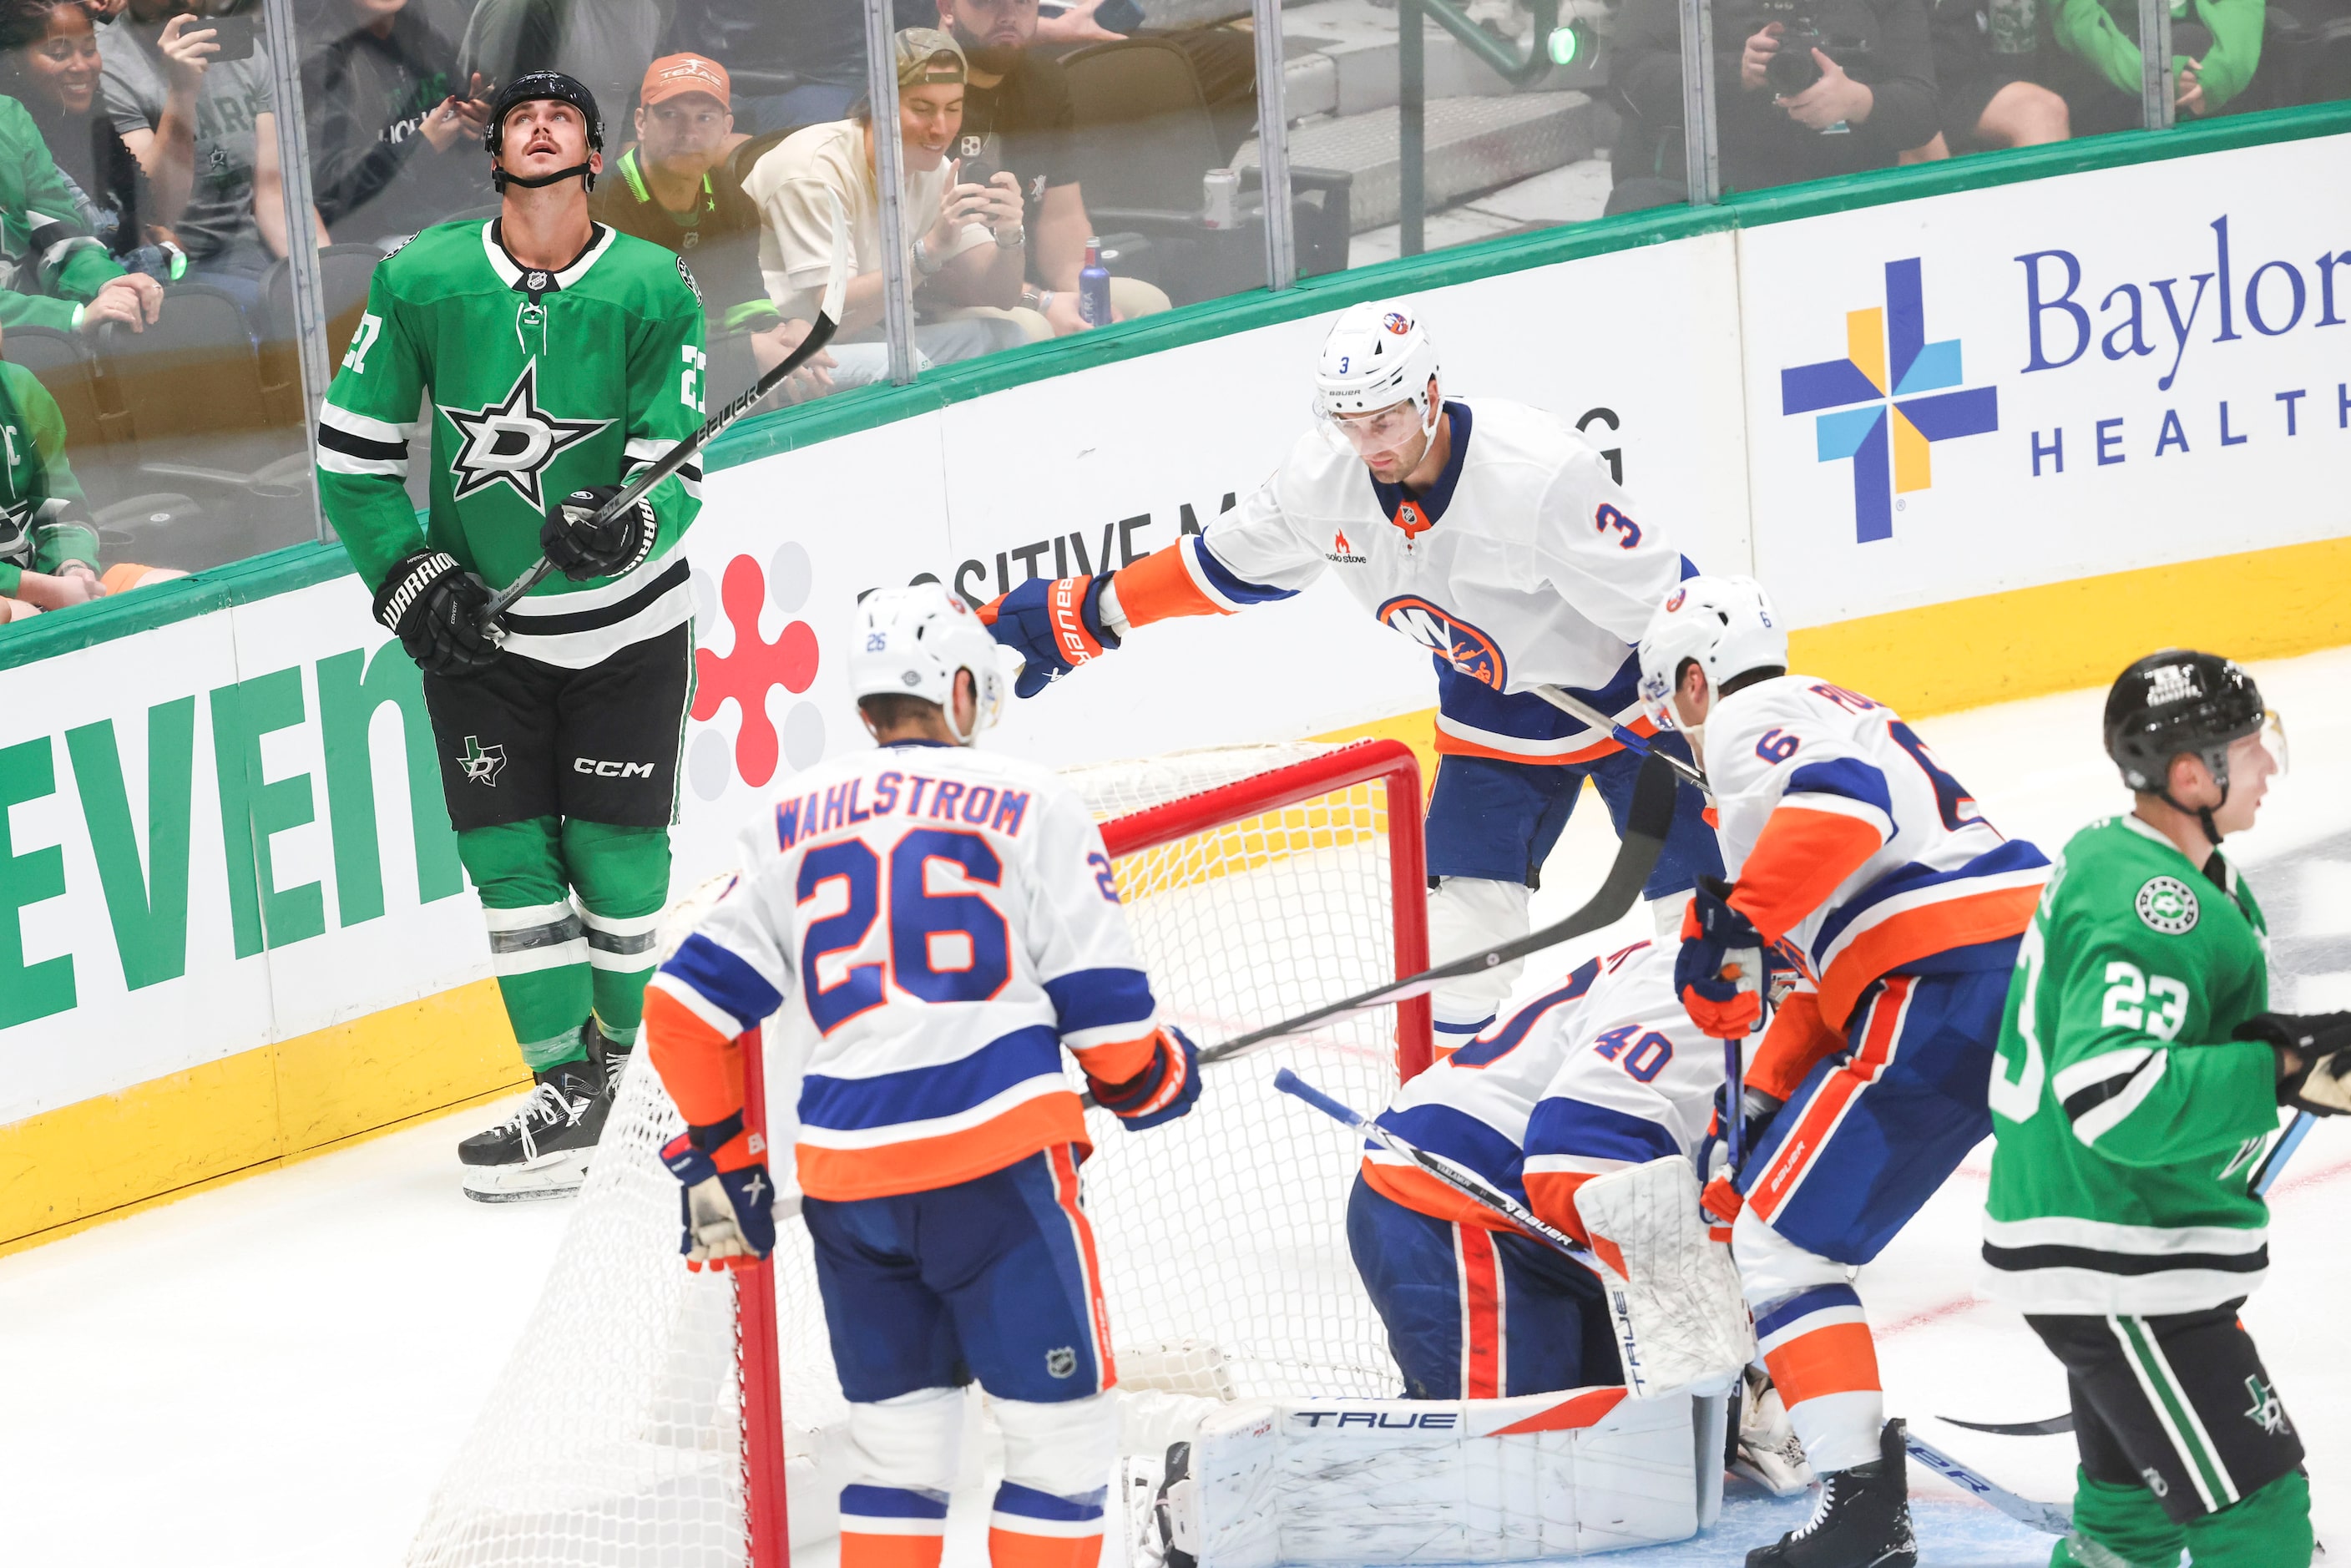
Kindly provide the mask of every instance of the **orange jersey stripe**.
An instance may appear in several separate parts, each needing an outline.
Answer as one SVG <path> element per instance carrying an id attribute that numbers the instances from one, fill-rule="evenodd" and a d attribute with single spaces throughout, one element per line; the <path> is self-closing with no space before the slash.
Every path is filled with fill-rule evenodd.
<path id="1" fill-rule="evenodd" d="M 1117 572 L 1115 581 L 1117 602 L 1131 627 L 1178 617 L 1229 613 L 1201 592 L 1182 557 L 1184 545 L 1180 542 L 1154 552 Z"/>
<path id="2" fill-rule="evenodd" d="M 1405 1207 L 1446 1222 L 1494 1230 L 1516 1230 L 1516 1227 L 1503 1216 L 1479 1204 L 1416 1166 L 1378 1164 L 1366 1157 L 1362 1167 L 1364 1179 L 1376 1191 Z"/>
<path id="3" fill-rule="evenodd" d="M 1494 1240 L 1491 1233 L 1477 1226 L 1455 1228 L 1463 1312 L 1461 1396 L 1465 1398 L 1493 1398 L 1501 1396 L 1504 1375 L 1503 1357 L 1502 1284 Z"/>
<path id="4" fill-rule="evenodd" d="M 1778 940 L 1829 899 L 1836 888 L 1882 848 L 1886 840 L 1868 824 L 1843 814 L 1783 805 L 1771 812 L 1740 873 L 1731 905 L 1752 921 L 1767 944 Z"/>
<path id="5" fill-rule="evenodd" d="M 1621 743 L 1610 737 L 1571 752 L 1553 754 L 1512 751 L 1489 747 L 1456 735 L 1438 727 L 1435 730 L 1434 749 L 1441 755 L 1463 755 L 1533 765 L 1569 765 L 1587 762 L 1623 749 Z M 1625 726 L 1637 734 L 1654 734 L 1654 726 L 1645 717 Z"/>
<path id="6" fill-rule="evenodd" d="M 1590 1241 L 1574 1198 L 1581 1186 L 1594 1177 L 1591 1172 L 1528 1171 L 1524 1178 L 1529 1205 L 1537 1217 L 1581 1241 Z"/>
<path id="7" fill-rule="evenodd" d="M 821 1199 L 842 1201 L 930 1190 L 977 1178 L 1058 1145 L 1074 1145 L 1089 1154 L 1092 1150 L 1076 1094 L 1059 1091 L 1021 1103 L 985 1124 L 951 1134 L 857 1149 L 827 1148 L 801 1142 L 796 1155 L 800 1186 L 807 1195 Z"/>
<path id="8" fill-rule="evenodd" d="M 937 1568 L 943 1557 L 944 1534 L 870 1534 L 844 1530 L 840 1536 L 840 1568 Z"/>
<path id="9" fill-rule="evenodd" d="M 1843 1028 L 1857 1000 L 1871 983 L 1889 972 L 1934 954 L 2020 936 L 2031 922 L 2042 894 L 2040 884 L 1991 890 L 1926 904 L 1895 915 L 1856 936 L 1837 955 L 1821 978 L 1818 1004 L 1823 1021 L 1833 1028 Z"/>
<path id="10" fill-rule="evenodd" d="M 1159 1048 L 1160 1034 L 1155 1030 L 1133 1040 L 1111 1042 L 1072 1050 L 1084 1071 L 1098 1082 L 1112 1085 L 1123 1084 L 1142 1074 L 1150 1065 Z"/>
<path id="11" fill-rule="evenodd" d="M 991 1527 L 988 1541 L 990 1568 L 1096 1568 L 1102 1542 L 1102 1533 L 1076 1536 L 1042 1536 Z"/>
<path id="12" fill-rule="evenodd" d="M 1821 1018 L 1815 993 L 1797 990 L 1782 1000 L 1745 1074 L 1745 1084 L 1784 1102 L 1792 1097 L 1819 1061 L 1844 1048 L 1844 1035 L 1827 1026 Z"/>
<path id="13" fill-rule="evenodd" d="M 1880 1376 L 1870 1331 L 1864 1322 L 1834 1323 L 1804 1334 L 1765 1354 L 1766 1364 L 1785 1404 L 1792 1407 L 1809 1399 L 1846 1393 L 1881 1391 Z"/>
<path id="14" fill-rule="evenodd" d="M 722 1035 L 663 989 L 650 986 L 645 993 L 643 1028 L 646 1049 L 665 1089 L 689 1125 L 706 1126 L 722 1121 L 745 1108 L 744 1069 L 738 1041 Z"/>

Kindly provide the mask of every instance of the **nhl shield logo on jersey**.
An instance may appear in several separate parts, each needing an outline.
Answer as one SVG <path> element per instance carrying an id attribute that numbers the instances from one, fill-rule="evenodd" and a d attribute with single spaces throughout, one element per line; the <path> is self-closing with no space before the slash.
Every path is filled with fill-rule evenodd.
<path id="1" fill-rule="evenodd" d="M 496 789 L 497 776 L 507 763 L 507 754 L 503 745 L 483 746 L 475 736 L 469 735 L 465 739 L 464 751 L 456 759 L 467 781 Z"/>
<path id="2" fill-rule="evenodd" d="M 1073 1375 L 1077 1368 L 1077 1359 L 1073 1347 L 1063 1346 L 1049 1350 L 1046 1355 L 1046 1366 L 1049 1375 L 1056 1379 L 1065 1379 Z"/>
<path id="3" fill-rule="evenodd" d="M 612 420 L 566 419 L 539 408 L 536 396 L 536 357 L 526 364 L 503 401 L 470 411 L 440 404 L 439 409 L 464 439 L 451 464 L 455 483 L 453 499 L 460 501 L 496 484 L 505 483 L 535 511 L 543 512 L 547 505 L 542 476 L 556 457 L 614 423 Z"/>
<path id="4" fill-rule="evenodd" d="M 1507 663 L 1496 642 L 1487 633 L 1418 595 L 1401 595 L 1384 603 L 1376 613 L 1384 623 L 1442 656 L 1456 672 L 1500 691 L 1506 689 Z"/>
<path id="5" fill-rule="evenodd" d="M 2144 883 L 2135 897 L 2137 916 L 2150 928 L 2163 935 L 2181 936 L 2194 929 L 2201 914 L 2196 894 L 2185 883 L 2169 876 L 2156 876 Z"/>

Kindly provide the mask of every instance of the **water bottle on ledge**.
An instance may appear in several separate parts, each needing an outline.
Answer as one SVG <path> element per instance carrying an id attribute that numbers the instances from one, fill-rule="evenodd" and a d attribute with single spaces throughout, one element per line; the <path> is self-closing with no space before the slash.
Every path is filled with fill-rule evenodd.
<path id="1" fill-rule="evenodd" d="M 1102 245 L 1099 237 L 1090 237 L 1086 243 L 1083 266 L 1079 277 L 1079 308 L 1081 319 L 1091 327 L 1107 326 L 1113 319 L 1110 295 L 1110 274 L 1102 260 Z"/>

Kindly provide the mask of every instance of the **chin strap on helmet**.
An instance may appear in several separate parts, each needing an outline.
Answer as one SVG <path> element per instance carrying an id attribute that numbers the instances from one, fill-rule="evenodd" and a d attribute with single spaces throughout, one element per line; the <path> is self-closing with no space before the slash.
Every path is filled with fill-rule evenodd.
<path id="1" fill-rule="evenodd" d="M 502 194 L 508 186 L 528 189 L 542 188 L 578 176 L 583 179 L 585 192 L 593 193 L 596 176 L 589 163 L 584 162 L 569 168 L 537 177 L 528 177 L 511 174 L 500 165 L 494 164 L 492 177 L 495 188 Z"/>

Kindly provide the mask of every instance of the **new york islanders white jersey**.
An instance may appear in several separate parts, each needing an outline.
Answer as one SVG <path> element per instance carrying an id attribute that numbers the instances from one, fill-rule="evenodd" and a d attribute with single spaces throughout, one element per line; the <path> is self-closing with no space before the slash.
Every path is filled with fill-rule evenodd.
<path id="1" fill-rule="evenodd" d="M 1063 1070 L 1064 1045 L 1104 1082 L 1123 1082 L 1148 1063 L 1155 1028 L 1154 998 L 1132 945 L 1100 832 L 1076 794 L 1031 764 L 961 747 L 912 742 L 830 762 L 794 779 L 796 793 L 761 814 L 743 833 L 739 878 L 650 982 L 657 995 L 680 1004 L 661 1019 L 665 1058 L 697 1048 L 708 1072 L 725 1071 L 728 1042 L 771 1016 L 791 1054 L 804 1062 L 798 1105 L 797 1165 L 801 1189 L 816 1198 L 851 1199 L 930 1189 L 977 1177 L 1055 1145 L 1089 1146 L 1080 1103 Z"/>
<path id="2" fill-rule="evenodd" d="M 1817 984 L 1820 1019 L 1840 1030 L 1868 984 L 1894 969 L 1918 973 L 2008 967 L 2049 872 L 2046 857 L 2030 841 L 2006 839 L 1984 818 L 1971 797 L 1893 710 L 1865 696 L 1810 676 L 1786 675 L 1739 689 L 1712 707 L 1704 730 L 1704 761 L 1715 798 L 1722 859 L 1740 889 L 1734 900 L 1765 935 L 1802 957 Z"/>
<path id="3" fill-rule="evenodd" d="M 1535 684 L 1559 685 L 1646 733 L 1636 699 L 1637 664 L 1631 653 L 1658 601 L 1689 570 L 1670 536 L 1616 485 L 1600 455 L 1549 413 L 1501 399 L 1447 402 L 1453 443 L 1447 468 L 1423 497 L 1374 481 L 1364 463 L 1316 430 L 1301 436 L 1277 472 L 1240 505 L 1168 551 L 1182 561 L 1180 577 L 1155 557 L 1118 576 L 1120 607 L 1135 624 L 1179 613 L 1228 612 L 1293 595 L 1329 570 L 1381 622 L 1432 651 L 1440 685 L 1437 750 L 1554 764 L 1588 759 L 1615 749 L 1615 743 L 1531 694 Z"/>
<path id="4" fill-rule="evenodd" d="M 1585 1233 L 1573 1198 L 1577 1188 L 1594 1176 L 1677 1153 L 1693 1155 L 1705 1134 L 1724 1073 L 1724 1048 L 1692 1025 L 1673 988 L 1675 947 L 1645 943 L 1577 967 L 1560 988 L 1532 1001 L 1401 1087 L 1377 1122 L 1416 1145 L 1468 1167 L 1533 1208 L 1540 1218 L 1580 1238 Z M 1400 1204 L 1449 1221 L 1508 1229 L 1508 1222 L 1374 1142 L 1365 1143 L 1364 1180 Z"/>

